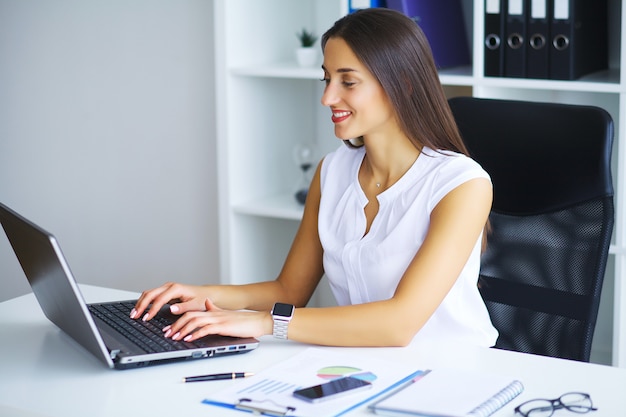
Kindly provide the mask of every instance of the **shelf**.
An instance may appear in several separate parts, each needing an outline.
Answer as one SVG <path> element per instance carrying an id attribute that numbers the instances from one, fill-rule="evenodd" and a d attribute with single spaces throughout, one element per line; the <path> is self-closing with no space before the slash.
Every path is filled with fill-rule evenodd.
<path id="1" fill-rule="evenodd" d="M 510 88 L 518 88 L 544 90 L 608 93 L 615 93 L 626 92 L 626 88 L 619 83 L 619 70 L 614 69 L 591 74 L 578 80 L 572 81 L 529 79 L 498 77 L 483 77 L 478 80 L 472 76 L 472 69 L 470 66 L 439 70 L 441 84 L 452 86 L 474 86 L 478 85 L 487 87 Z M 230 70 L 231 74 L 239 76 L 276 78 L 285 79 L 299 79 L 322 80 L 323 74 L 321 67 L 302 68 L 293 63 L 277 63 L 250 67 L 237 67 Z"/>
<path id="2" fill-rule="evenodd" d="M 314 67 L 306 68 L 300 67 L 295 63 L 280 63 L 250 67 L 243 67 L 233 68 L 229 71 L 234 75 L 257 77 L 283 78 L 298 79 L 304 79 L 321 80 L 323 77 L 323 72 L 321 67 Z"/>
<path id="3" fill-rule="evenodd" d="M 462 67 L 458 67 L 443 69 L 438 71 L 440 80 L 443 85 L 454 86 L 471 86 L 476 82 L 472 75 L 472 71 L 473 71 L 471 66 L 464 66 Z"/>
<path id="4" fill-rule="evenodd" d="M 597 72 L 573 81 L 561 80 L 527 79 L 517 78 L 495 77 L 483 77 L 478 84 L 487 87 L 510 88 L 516 88 L 542 90 L 605 93 L 618 93 L 625 92 L 626 90 L 619 82 L 619 70 L 614 69 L 605 71 Z"/>
<path id="5" fill-rule="evenodd" d="M 230 70 L 231 74 L 239 76 L 275 78 L 321 80 L 323 76 L 321 67 L 302 68 L 291 62 L 281 63 L 270 64 L 248 67 L 237 67 Z M 472 85 L 475 81 L 472 77 L 472 68 L 468 66 L 439 70 L 441 82 L 446 85 L 460 85 L 467 86 Z"/>
<path id="6" fill-rule="evenodd" d="M 233 205 L 233 211 L 236 213 L 256 216 L 300 221 L 303 213 L 303 206 L 298 203 L 292 194 L 281 194 L 272 196 L 258 200 L 252 201 L 242 204 Z"/>

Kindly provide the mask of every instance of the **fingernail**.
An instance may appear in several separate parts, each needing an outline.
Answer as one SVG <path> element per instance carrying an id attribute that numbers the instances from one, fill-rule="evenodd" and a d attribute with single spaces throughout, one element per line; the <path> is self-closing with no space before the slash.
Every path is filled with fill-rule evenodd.
<path id="1" fill-rule="evenodd" d="M 149 315 L 147 312 L 143 317 L 142 320 L 144 321 L 148 321 Z"/>
<path id="2" fill-rule="evenodd" d="M 166 332 L 171 329 L 171 325 L 166 325 L 168 326 L 163 327 L 162 331 L 165 332 Z"/>
<path id="3" fill-rule="evenodd" d="M 192 337 L 192 335 L 188 335 L 182 340 L 187 341 L 189 341 Z"/>
<path id="4" fill-rule="evenodd" d="M 171 305 L 173 306 L 170 306 L 170 310 L 172 313 L 176 313 L 180 310 L 179 306 L 175 305 Z"/>
<path id="5" fill-rule="evenodd" d="M 180 332 L 177 332 L 172 338 L 173 340 L 177 340 L 180 336 Z"/>
<path id="6" fill-rule="evenodd" d="M 130 317 L 134 319 L 137 314 L 137 311 L 133 308 L 130 313 Z"/>
<path id="7" fill-rule="evenodd" d="M 171 333 L 171 329 L 169 329 L 165 332 L 164 337 L 168 338 Z"/>

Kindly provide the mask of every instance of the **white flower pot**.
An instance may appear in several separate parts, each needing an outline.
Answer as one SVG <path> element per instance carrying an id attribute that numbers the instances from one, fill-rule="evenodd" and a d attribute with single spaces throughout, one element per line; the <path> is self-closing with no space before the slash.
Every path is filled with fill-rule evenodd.
<path id="1" fill-rule="evenodd" d="M 316 65 L 318 56 L 318 50 L 314 47 L 301 47 L 296 49 L 296 58 L 299 66 L 304 67 L 311 67 Z"/>

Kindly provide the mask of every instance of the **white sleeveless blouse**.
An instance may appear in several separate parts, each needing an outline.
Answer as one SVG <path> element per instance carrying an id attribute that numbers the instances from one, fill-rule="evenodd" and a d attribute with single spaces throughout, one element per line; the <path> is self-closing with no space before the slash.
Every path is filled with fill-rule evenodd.
<path id="1" fill-rule="evenodd" d="M 488 174 L 473 160 L 463 155 L 447 151 L 437 152 L 425 147 L 409 171 L 397 182 L 378 196 L 379 210 L 368 233 L 364 237 L 366 225 L 364 208 L 368 201 L 358 181 L 358 173 L 365 154 L 365 148 L 352 149 L 343 145 L 325 157 L 321 171 L 321 197 L 319 213 L 319 235 L 324 251 L 324 269 L 338 305 L 349 305 L 391 299 L 400 280 L 425 238 L 429 225 L 431 211 L 446 194 L 464 182 L 476 178 L 489 178 Z M 488 313 L 477 288 L 480 263 L 481 236 L 477 241 L 468 261 L 457 280 L 441 304 L 412 341 L 437 340 L 445 343 L 459 342 L 493 347 L 498 334 L 491 323 Z M 408 316 L 398 320 L 411 320 Z"/>

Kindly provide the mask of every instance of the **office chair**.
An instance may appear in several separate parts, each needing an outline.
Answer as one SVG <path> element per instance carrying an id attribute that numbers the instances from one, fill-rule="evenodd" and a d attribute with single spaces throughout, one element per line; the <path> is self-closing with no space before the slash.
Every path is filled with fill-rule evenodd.
<path id="1" fill-rule="evenodd" d="M 479 287 L 493 323 L 500 333 L 495 347 L 510 350 L 588 362 L 597 315 L 614 220 L 613 188 L 610 166 L 614 128 L 612 119 L 606 111 L 598 107 L 506 100 L 459 97 L 448 100 L 464 141 L 471 155 L 491 176 L 494 192 L 486 250 L 482 254 Z"/>

